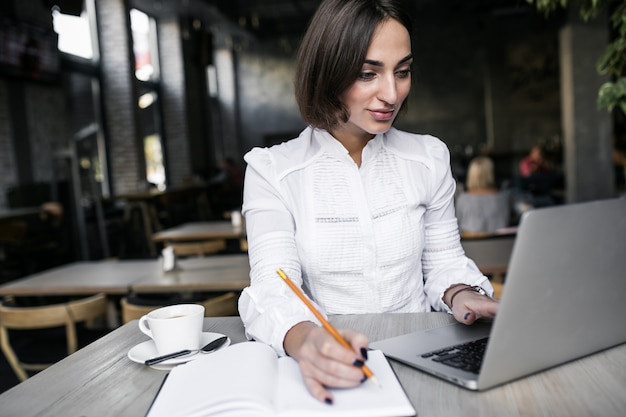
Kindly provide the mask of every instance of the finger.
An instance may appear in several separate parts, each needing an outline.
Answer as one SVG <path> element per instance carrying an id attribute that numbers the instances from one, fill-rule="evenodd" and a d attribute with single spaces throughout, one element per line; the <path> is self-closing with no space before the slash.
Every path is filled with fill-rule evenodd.
<path id="1" fill-rule="evenodd" d="M 471 294 L 470 297 L 464 298 L 462 302 L 457 305 L 456 302 L 453 310 L 453 314 L 456 320 L 465 324 L 472 324 L 477 320 L 482 318 L 489 319 L 493 319 L 497 312 L 499 304 L 498 302 L 490 298 L 478 295 Z"/>
<path id="2" fill-rule="evenodd" d="M 348 363 L 336 360 L 333 358 L 325 358 L 309 364 L 312 366 L 311 373 L 315 378 L 327 387 L 353 387 L 359 385 L 364 377 L 362 369 L 364 362 L 360 359 L 355 359 Z"/>
<path id="3" fill-rule="evenodd" d="M 469 310 L 464 313 L 462 322 L 466 324 L 470 324 L 474 323 L 477 319 L 477 315 L 473 311 L 469 311 Z"/>
<path id="4" fill-rule="evenodd" d="M 360 369 L 362 362 L 357 365 L 347 365 L 331 360 L 321 360 L 314 363 L 307 361 L 300 362 L 300 368 L 304 377 L 312 378 L 324 387 L 345 388 L 353 387 L 359 385 L 363 379 L 364 375 Z"/>
<path id="5" fill-rule="evenodd" d="M 490 303 L 487 304 L 485 309 L 483 313 L 483 316 L 487 318 L 494 318 L 496 315 L 499 308 L 499 302 L 496 300 L 492 299 Z"/>
<path id="6" fill-rule="evenodd" d="M 315 398 L 322 402 L 329 404 L 329 405 L 333 403 L 334 399 L 333 395 L 329 391 L 325 389 L 323 385 L 313 378 L 304 377 L 304 381 L 307 388 L 310 393 Z"/>
<path id="7" fill-rule="evenodd" d="M 482 319 L 493 319 L 498 311 L 499 302 L 491 298 L 481 297 L 477 299 L 470 299 L 465 305 L 466 308 L 475 314 L 475 320 Z"/>
<path id="8" fill-rule="evenodd" d="M 367 360 L 367 352 L 369 344 L 369 339 L 364 334 L 348 329 L 343 329 L 339 331 L 341 334 L 352 347 L 352 350 L 358 355 L 361 360 Z"/>
<path id="9" fill-rule="evenodd" d="M 472 311 L 462 306 L 456 307 L 453 310 L 453 315 L 458 322 L 466 324 L 472 324 L 476 319 L 476 314 Z"/>
<path id="10" fill-rule="evenodd" d="M 361 349 L 366 349 L 367 345 L 367 337 L 348 330 L 341 330 L 339 331 L 351 347 L 346 349 L 346 346 L 338 341 L 327 332 L 322 330 L 315 335 L 314 341 L 314 345 L 320 355 L 325 358 L 345 364 L 346 366 L 351 365 L 357 360 L 364 361 L 365 359 L 362 354 Z M 356 346 L 351 345 L 355 342 Z"/>

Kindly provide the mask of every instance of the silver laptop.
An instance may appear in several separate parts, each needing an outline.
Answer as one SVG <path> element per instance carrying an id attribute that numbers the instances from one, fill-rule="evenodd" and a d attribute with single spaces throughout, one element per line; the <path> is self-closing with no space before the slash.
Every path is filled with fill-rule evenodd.
<path id="1" fill-rule="evenodd" d="M 445 379 L 472 390 L 484 390 L 626 342 L 626 328 L 623 324 L 624 310 L 623 299 L 626 289 L 626 198 L 604 200 L 537 209 L 525 213 L 521 220 L 510 261 L 498 313 L 493 323 L 477 323 L 471 326 L 456 323 L 436 329 L 412 333 L 372 343 L 372 348 L 381 350 L 390 358 Z M 467 353 L 480 348 L 480 344 L 485 344 L 484 356 L 478 365 L 466 365 Z M 486 343 L 473 341 L 486 338 Z"/>

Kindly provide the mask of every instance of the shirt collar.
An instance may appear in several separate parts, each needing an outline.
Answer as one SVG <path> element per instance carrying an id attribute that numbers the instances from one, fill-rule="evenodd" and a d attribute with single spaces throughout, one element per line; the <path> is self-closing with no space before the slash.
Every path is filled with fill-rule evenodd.
<path id="1" fill-rule="evenodd" d="M 348 152 L 341 142 L 340 142 L 325 130 L 319 129 L 314 129 L 314 136 L 324 151 L 332 155 L 343 157 L 348 156 Z M 368 142 L 363 151 L 362 159 L 362 163 L 364 163 L 370 159 L 374 158 L 379 152 L 382 149 L 385 136 L 383 133 L 377 135 Z"/>

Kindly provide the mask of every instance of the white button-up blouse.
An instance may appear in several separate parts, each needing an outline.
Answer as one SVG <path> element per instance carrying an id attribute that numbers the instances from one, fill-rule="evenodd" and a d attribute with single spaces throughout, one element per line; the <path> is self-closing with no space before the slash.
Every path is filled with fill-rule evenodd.
<path id="1" fill-rule="evenodd" d="M 275 272 L 280 267 L 319 307 L 324 314 L 356 314 L 360 313 L 450 311 L 442 301 L 443 292 L 453 284 L 462 283 L 481 286 L 492 292 L 492 288 L 487 279 L 465 255 L 461 245 L 454 209 L 455 182 L 451 174 L 449 151 L 443 142 L 432 136 L 406 133 L 393 128 L 369 141 L 363 151 L 361 167 L 357 166 L 341 143 L 325 131 L 308 127 L 297 138 L 270 148 L 255 148 L 245 155 L 247 166 L 245 177 L 243 212 L 245 217 L 251 269 L 251 285 L 243 291 L 238 307 L 248 337 L 271 345 L 279 354 L 284 355 L 283 340 L 287 331 L 300 321 L 318 321 Z"/>

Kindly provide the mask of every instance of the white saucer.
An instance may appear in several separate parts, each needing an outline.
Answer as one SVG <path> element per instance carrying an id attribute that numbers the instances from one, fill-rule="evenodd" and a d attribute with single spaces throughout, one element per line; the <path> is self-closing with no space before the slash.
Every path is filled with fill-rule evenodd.
<path id="1" fill-rule="evenodd" d="M 150 339 L 137 345 L 130 349 L 127 356 L 132 361 L 143 364 L 148 359 L 159 356 L 154 341 Z M 171 359 L 151 366 L 154 369 L 167 370 L 171 369 L 174 365 L 187 362 L 192 361 L 207 353 L 198 353 L 187 355 L 180 357 Z M 201 341 L 200 346 L 203 346 L 225 335 L 219 333 L 207 332 L 203 332 L 201 336 Z M 231 341 L 229 337 L 226 342 L 219 348 L 216 351 L 229 346 Z"/>

